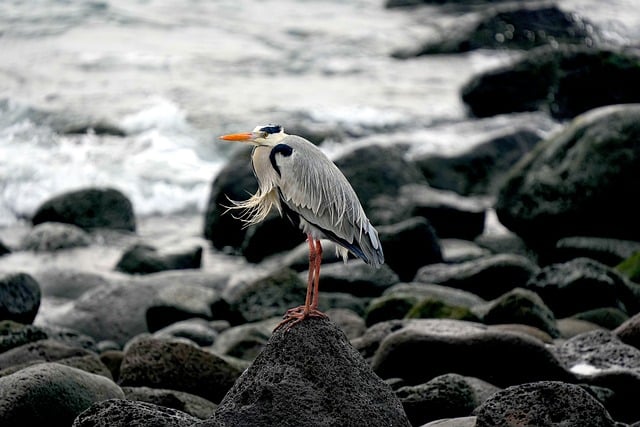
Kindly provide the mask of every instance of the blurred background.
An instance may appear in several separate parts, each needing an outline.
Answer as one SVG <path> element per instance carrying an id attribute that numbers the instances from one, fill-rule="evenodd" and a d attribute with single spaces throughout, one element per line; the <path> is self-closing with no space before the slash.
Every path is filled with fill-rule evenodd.
<path id="1" fill-rule="evenodd" d="M 219 134 L 251 130 L 257 124 L 280 123 L 291 133 L 320 136 L 323 150 L 332 156 L 347 148 L 370 143 L 406 144 L 408 156 L 428 152 L 455 153 L 506 129 L 528 127 L 543 133 L 557 129 L 559 122 L 540 112 L 499 115 L 481 119 L 471 117 L 460 98 L 460 87 L 475 75 L 521 55 L 518 49 L 485 48 L 428 55 L 411 55 L 426 43 L 459 34 L 498 2 L 454 2 L 409 7 L 382 0 L 185 0 L 48 0 L 18 1 L 0 1 L 0 227 L 9 227 L 29 217 L 43 201 L 62 191 L 95 185 L 113 186 L 129 196 L 139 216 L 203 212 L 209 195 L 209 186 L 236 146 L 216 140 Z M 599 37 L 610 43 L 635 46 L 640 38 L 640 11 L 636 0 L 563 0 L 555 3 L 590 31 L 597 27 Z M 512 2 L 516 7 L 533 1 Z"/>

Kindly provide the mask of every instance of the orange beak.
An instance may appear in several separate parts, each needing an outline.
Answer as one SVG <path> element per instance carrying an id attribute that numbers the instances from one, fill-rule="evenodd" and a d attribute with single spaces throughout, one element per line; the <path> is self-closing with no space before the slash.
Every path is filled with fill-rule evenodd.
<path id="1" fill-rule="evenodd" d="M 247 132 L 243 133 L 236 133 L 224 135 L 219 137 L 219 139 L 230 141 L 247 141 L 253 138 L 253 134 L 250 132 Z"/>

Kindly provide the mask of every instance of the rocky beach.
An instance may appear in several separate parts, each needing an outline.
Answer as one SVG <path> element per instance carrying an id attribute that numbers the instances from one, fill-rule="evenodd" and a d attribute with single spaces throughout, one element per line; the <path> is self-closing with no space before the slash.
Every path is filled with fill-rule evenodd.
<path id="1" fill-rule="evenodd" d="M 638 40 L 623 40 L 576 12 L 548 2 L 442 2 L 390 0 L 379 6 L 384 14 L 420 14 L 432 7 L 450 18 L 442 37 L 388 50 L 387 59 L 405 64 L 443 55 L 457 58 L 475 51 L 509 53 L 508 57 L 469 75 L 455 90 L 464 112 L 464 118 L 420 122 L 420 132 L 412 133 L 410 123 L 316 121 L 298 112 L 274 114 L 289 133 L 302 135 L 328 152 L 353 186 L 384 247 L 385 263 L 377 270 L 352 257 L 344 263 L 326 241 L 320 278 L 320 308 L 329 319 L 308 319 L 287 330 L 274 330 L 286 310 L 304 302 L 309 250 L 302 233 L 274 211 L 262 223 L 248 228 L 224 209 L 229 199 L 242 200 L 257 189 L 248 149 L 221 149 L 227 156 L 205 186 L 188 180 L 180 190 L 161 193 L 206 201 L 201 208 L 140 212 L 141 192 L 100 180 L 51 193 L 27 210 L 17 202 L 0 226 L 0 425 L 109 426 L 355 426 L 488 427 L 492 426 L 639 427 L 640 414 L 635 397 L 640 385 L 640 197 L 640 54 Z M 141 134 L 134 127 L 89 115 L 61 121 L 62 115 L 30 112 L 30 124 L 49 128 L 37 138 L 80 137 L 76 150 L 99 137 L 102 153 Z M 251 129 L 227 129 L 241 118 L 254 127 L 253 117 L 232 116 L 205 130 L 213 135 Z M 436 134 L 461 142 L 456 150 L 421 146 Z M 170 149 L 154 140 L 155 150 Z M 189 115 L 191 125 L 203 119 Z M 468 136 L 481 129 L 482 138 Z M 12 135 L 22 135 L 13 123 Z"/>

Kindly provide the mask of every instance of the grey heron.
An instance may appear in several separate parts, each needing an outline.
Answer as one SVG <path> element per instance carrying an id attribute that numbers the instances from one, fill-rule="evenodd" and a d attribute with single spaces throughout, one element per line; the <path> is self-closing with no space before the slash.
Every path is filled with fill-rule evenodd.
<path id="1" fill-rule="evenodd" d="M 252 132 L 236 133 L 220 136 L 221 140 L 245 142 L 254 146 L 251 159 L 254 174 L 258 182 L 258 190 L 246 201 L 231 201 L 230 209 L 240 209 L 244 211 L 237 217 L 248 225 L 255 224 L 265 219 L 273 207 L 288 218 L 306 234 L 309 248 L 309 267 L 305 304 L 288 310 L 275 330 L 285 325 L 289 328 L 308 317 L 327 317 L 318 308 L 320 267 L 322 259 L 321 239 L 327 239 L 336 243 L 337 255 L 341 255 L 346 263 L 349 252 L 371 265 L 377 267 L 384 263 L 384 255 L 376 229 L 371 225 L 353 188 L 338 167 L 316 146 L 300 136 L 286 134 L 282 126 L 272 124 L 264 126 L 257 126 Z"/>

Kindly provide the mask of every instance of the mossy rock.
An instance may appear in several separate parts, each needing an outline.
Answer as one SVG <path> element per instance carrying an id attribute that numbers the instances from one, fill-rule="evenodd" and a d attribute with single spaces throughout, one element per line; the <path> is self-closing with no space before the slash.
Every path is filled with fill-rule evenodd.
<path id="1" fill-rule="evenodd" d="M 386 295 L 373 299 L 370 303 L 365 314 L 365 321 L 367 326 L 384 321 L 404 318 L 412 307 L 419 302 L 419 298 L 414 295 L 405 293 L 396 293 L 394 294 Z"/>
<path id="2" fill-rule="evenodd" d="M 459 306 L 450 305 L 440 300 L 432 298 L 426 298 L 417 302 L 407 313 L 405 317 L 408 318 L 443 318 L 478 322 L 479 320 L 468 308 Z"/>
<path id="3" fill-rule="evenodd" d="M 622 262 L 615 267 L 616 270 L 631 280 L 635 282 L 640 282 L 640 251 L 633 254 L 633 255 Z"/>

